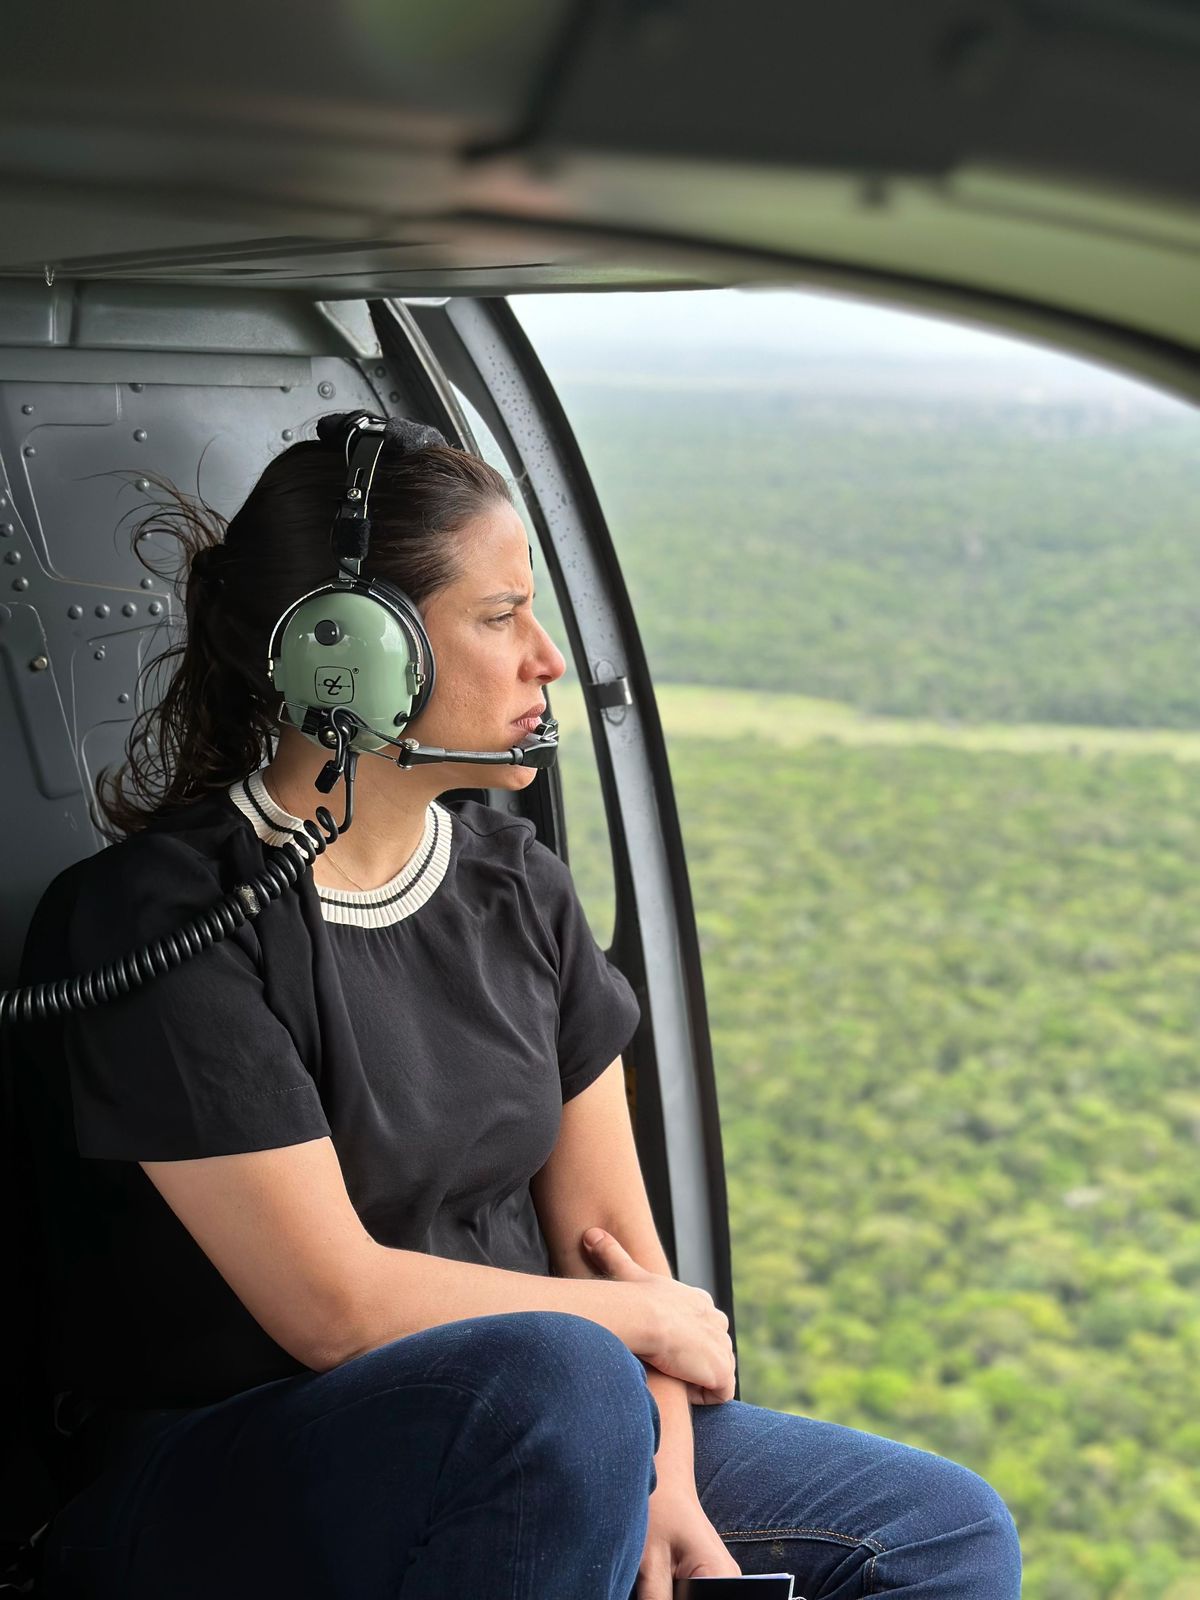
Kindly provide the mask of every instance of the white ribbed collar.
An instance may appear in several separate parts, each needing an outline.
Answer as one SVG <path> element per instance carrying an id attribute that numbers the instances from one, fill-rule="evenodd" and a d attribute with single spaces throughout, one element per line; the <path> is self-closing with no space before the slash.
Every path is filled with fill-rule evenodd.
<path id="1" fill-rule="evenodd" d="M 370 891 L 336 890 L 316 885 L 323 915 L 328 922 L 365 928 L 388 926 L 414 914 L 433 894 L 446 876 L 450 858 L 452 813 L 433 800 L 427 807 L 422 839 L 412 857 L 392 880 Z M 304 831 L 303 820 L 284 811 L 269 794 L 261 770 L 229 786 L 228 796 L 253 825 L 260 839 L 273 846 L 291 842 L 299 855 L 304 853 L 291 839 L 291 831 Z"/>

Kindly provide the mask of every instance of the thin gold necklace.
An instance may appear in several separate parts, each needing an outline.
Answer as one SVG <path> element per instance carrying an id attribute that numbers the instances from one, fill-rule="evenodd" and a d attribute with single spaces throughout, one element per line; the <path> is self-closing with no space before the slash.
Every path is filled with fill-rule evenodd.
<path id="1" fill-rule="evenodd" d="M 331 853 L 328 858 L 332 864 L 336 866 L 339 872 L 361 892 L 369 892 L 350 875 Z M 277 798 L 272 793 L 263 776 L 263 786 L 268 796 L 280 810 L 284 810 Z"/>
<path id="2" fill-rule="evenodd" d="M 364 887 L 351 877 L 336 859 L 331 855 L 330 860 L 342 874 L 349 881 L 361 892 L 369 892 Z"/>

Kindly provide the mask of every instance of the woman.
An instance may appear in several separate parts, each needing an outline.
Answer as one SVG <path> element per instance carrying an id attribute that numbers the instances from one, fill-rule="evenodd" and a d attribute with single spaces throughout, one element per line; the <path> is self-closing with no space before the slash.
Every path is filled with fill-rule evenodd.
<path id="1" fill-rule="evenodd" d="M 1020 1555 L 1011 1516 L 984 1480 L 946 1459 L 861 1432 L 735 1401 L 728 1322 L 704 1291 L 674 1282 L 653 1226 L 627 1114 L 621 1057 L 639 1017 L 632 991 L 592 940 L 566 869 L 523 819 L 471 802 L 452 812 L 437 797 L 470 781 L 517 790 L 537 777 L 532 767 L 358 762 L 354 822 L 281 899 L 224 941 L 123 999 L 65 1020 L 55 1050 L 44 1039 L 36 1128 L 52 1287 L 51 1356 L 69 1498 L 46 1540 L 49 1596 L 388 1596 L 670 1600 L 674 1578 L 788 1570 L 809 1599 L 883 1593 L 1002 1600 L 1019 1593 Z M 43 898 L 29 936 L 23 980 L 85 969 L 175 928 L 263 865 L 262 843 L 285 844 L 323 798 L 313 785 L 329 754 L 288 723 L 265 672 L 267 640 L 289 602 L 334 576 L 329 529 L 345 477 L 341 454 L 307 441 L 275 458 L 228 527 L 187 501 L 139 531 L 173 530 L 189 557 L 186 646 L 163 702 L 134 727 L 129 768 L 100 800 L 118 844 L 63 873 Z M 382 453 L 371 496 L 373 532 L 364 574 L 389 579 L 418 606 L 436 656 L 436 690 L 404 734 L 442 748 L 507 749 L 533 725 L 564 659 L 534 617 L 530 547 L 502 477 L 415 426 Z"/>

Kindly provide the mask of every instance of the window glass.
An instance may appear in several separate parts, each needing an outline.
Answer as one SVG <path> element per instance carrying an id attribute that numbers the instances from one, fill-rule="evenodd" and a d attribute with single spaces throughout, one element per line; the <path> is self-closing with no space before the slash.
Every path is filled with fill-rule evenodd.
<path id="1" fill-rule="evenodd" d="M 559 725 L 560 748 L 556 762 L 561 776 L 570 871 L 594 938 L 605 950 L 611 943 L 615 919 L 615 886 L 610 841 L 596 761 L 577 663 L 573 659 L 559 606 L 519 482 L 513 479 L 501 448 L 485 421 L 460 391 L 455 392 L 471 426 L 480 455 L 508 479 L 534 551 L 535 614 L 564 656 L 566 667 L 563 677 L 549 687 L 548 700 Z"/>
<path id="2" fill-rule="evenodd" d="M 1030 1600 L 1200 1594 L 1200 1082 L 1196 1067 L 1200 999 L 1200 564 L 1196 548 L 1200 431 L 1195 410 L 1133 381 L 1034 346 L 933 319 L 796 291 L 514 298 L 567 409 L 596 481 L 637 612 L 666 731 L 701 939 L 726 1158 L 743 1398 L 897 1438 L 968 1464 L 1002 1493 L 1022 1533 Z"/>

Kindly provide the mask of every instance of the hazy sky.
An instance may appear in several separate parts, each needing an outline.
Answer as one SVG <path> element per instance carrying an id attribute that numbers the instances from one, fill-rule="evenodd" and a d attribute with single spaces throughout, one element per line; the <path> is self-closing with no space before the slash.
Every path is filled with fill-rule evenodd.
<path id="1" fill-rule="evenodd" d="M 1147 399 L 1153 392 L 1107 370 L 1029 342 L 939 318 L 890 309 L 853 298 L 788 289 L 729 289 L 679 292 L 512 295 L 509 300 L 555 377 L 580 379 L 659 371 L 695 372 L 702 365 L 709 373 L 770 367 L 775 374 L 792 370 L 800 382 L 806 370 L 876 362 L 881 369 L 955 369 L 991 374 L 990 382 L 1030 382 L 1050 390 L 1111 387 L 1141 388 Z"/>
<path id="2" fill-rule="evenodd" d="M 968 355 L 978 359 L 1011 359 L 1020 348 L 1013 341 L 945 321 L 887 309 L 851 299 L 791 290 L 734 290 L 611 294 L 514 296 L 510 300 L 528 328 L 561 338 L 569 334 L 574 341 L 604 345 L 614 337 L 688 344 L 701 337 L 710 349 L 741 350 L 749 343 L 811 354 Z"/>

